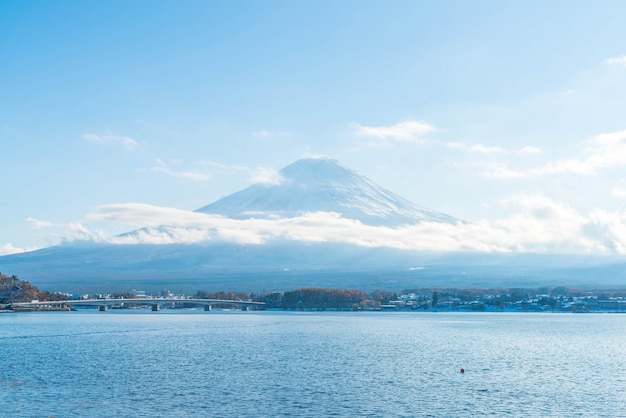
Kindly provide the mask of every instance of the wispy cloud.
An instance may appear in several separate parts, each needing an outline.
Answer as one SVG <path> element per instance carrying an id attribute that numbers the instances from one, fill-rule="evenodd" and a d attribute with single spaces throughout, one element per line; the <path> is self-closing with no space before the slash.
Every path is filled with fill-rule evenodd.
<path id="1" fill-rule="evenodd" d="M 124 146 L 127 150 L 133 150 L 139 145 L 138 142 L 131 138 L 126 136 L 119 135 L 109 131 L 102 134 L 93 134 L 91 133 L 83 135 L 83 138 L 89 141 L 96 143 L 110 145 L 120 145 Z"/>
<path id="2" fill-rule="evenodd" d="M 30 250 L 19 248 L 14 246 L 10 243 L 0 245 L 0 256 L 14 254 L 21 253 Z"/>
<path id="3" fill-rule="evenodd" d="M 515 150 L 511 150 L 504 148 L 496 146 L 487 146 L 480 144 L 467 144 L 459 142 L 449 142 L 445 144 L 449 148 L 467 152 L 470 152 L 484 154 L 505 154 L 509 153 L 520 154 L 539 154 L 542 152 L 541 149 L 533 146 L 526 146 L 522 148 Z"/>
<path id="4" fill-rule="evenodd" d="M 189 171 L 175 171 L 170 168 L 168 164 L 158 158 L 156 161 L 157 165 L 152 167 L 150 170 L 154 172 L 164 173 L 170 176 L 186 179 L 197 181 L 206 181 L 210 179 L 210 177 L 208 174 Z"/>
<path id="5" fill-rule="evenodd" d="M 126 203 L 124 204 L 113 204 L 100 206 L 85 216 L 82 223 L 108 223 L 119 224 L 131 227 L 144 227 L 142 226 L 154 227 L 163 225 L 205 227 L 210 225 L 207 221 L 207 217 L 200 213 L 167 207 L 156 206 L 147 204 L 137 203 Z"/>
<path id="6" fill-rule="evenodd" d="M 286 131 L 273 131 L 262 129 L 261 130 L 255 131 L 251 133 L 252 136 L 257 137 L 263 138 L 282 137 L 286 137 L 291 136 L 291 133 Z"/>
<path id="7" fill-rule="evenodd" d="M 41 229 L 50 227 L 56 225 L 50 221 L 40 220 L 30 217 L 29 216 L 26 220 L 33 228 L 37 229 Z"/>
<path id="8" fill-rule="evenodd" d="M 99 230 L 93 230 L 88 228 L 79 222 L 62 223 L 58 223 L 45 220 L 41 220 L 29 217 L 25 220 L 30 224 L 32 228 L 37 230 L 46 229 L 50 234 L 50 238 L 54 241 L 62 241 L 85 240 L 100 241 L 104 240 L 107 235 L 103 232 Z M 24 251 L 30 251 L 36 248 L 30 248 Z"/>
<path id="9" fill-rule="evenodd" d="M 205 160 L 207 161 L 203 161 L 199 164 L 214 167 L 225 170 L 244 172 L 249 172 L 250 168 L 246 166 L 237 164 L 226 164 L 210 160 Z"/>
<path id="10" fill-rule="evenodd" d="M 623 56 L 611 57 L 603 62 L 607 65 L 619 65 L 626 66 L 626 55 L 621 55 Z"/>
<path id="11" fill-rule="evenodd" d="M 540 154 L 543 152 L 542 149 L 534 146 L 524 146 L 516 151 L 517 153 L 524 154 Z"/>
<path id="12" fill-rule="evenodd" d="M 265 167 L 259 167 L 253 168 L 242 165 L 234 164 L 224 164 L 213 161 L 204 161 L 202 164 L 229 171 L 241 172 L 247 174 L 249 181 L 254 184 L 273 185 L 280 185 L 284 180 L 280 172 L 274 169 Z"/>
<path id="13" fill-rule="evenodd" d="M 504 165 L 492 165 L 486 173 L 487 177 L 504 179 L 565 174 L 593 175 L 602 170 L 613 167 L 626 165 L 626 130 L 599 135 L 585 143 L 589 144 L 584 150 L 581 157 L 550 162 L 543 166 L 527 170 L 518 170 L 510 168 Z"/>
<path id="14" fill-rule="evenodd" d="M 438 130 L 434 126 L 424 122 L 407 120 L 391 126 L 381 126 L 375 127 L 365 126 L 354 122 L 352 125 L 354 135 L 358 137 L 371 137 L 379 139 L 379 140 L 416 143 L 424 141 L 425 136 Z"/>
<path id="15" fill-rule="evenodd" d="M 456 142 L 449 142 L 445 145 L 449 148 L 463 151 L 481 153 L 485 154 L 498 153 L 504 153 L 507 151 L 503 148 L 499 147 L 485 146 L 480 144 L 476 144 L 470 145 L 462 143 Z"/>
<path id="16" fill-rule="evenodd" d="M 251 180 L 255 184 L 260 184 L 268 186 L 279 185 L 283 183 L 285 179 L 283 177 L 277 170 L 260 167 L 253 170 Z"/>

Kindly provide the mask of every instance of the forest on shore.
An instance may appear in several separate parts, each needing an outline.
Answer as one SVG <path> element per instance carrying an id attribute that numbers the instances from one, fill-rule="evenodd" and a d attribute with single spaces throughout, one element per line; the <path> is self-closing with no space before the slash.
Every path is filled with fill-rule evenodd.
<path id="1" fill-rule="evenodd" d="M 16 302 L 22 302 L 34 300 L 43 300 L 47 301 L 62 300 L 66 298 L 62 295 L 56 294 L 41 290 L 27 281 L 22 281 L 15 275 L 8 276 L 8 275 L 0 273 L 0 305 L 7 305 Z"/>

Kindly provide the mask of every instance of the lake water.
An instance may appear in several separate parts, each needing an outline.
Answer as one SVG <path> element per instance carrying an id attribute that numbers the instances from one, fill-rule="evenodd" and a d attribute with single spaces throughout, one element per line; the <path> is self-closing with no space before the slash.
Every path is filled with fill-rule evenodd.
<path id="1" fill-rule="evenodd" d="M 274 417 L 281 416 L 320 417 L 507 416 L 626 416 L 626 314 L 436 313 L 338 313 L 161 311 L 117 311 L 101 312 L 86 310 L 81 312 L 0 314 L 0 417 L 193 417 Z"/>

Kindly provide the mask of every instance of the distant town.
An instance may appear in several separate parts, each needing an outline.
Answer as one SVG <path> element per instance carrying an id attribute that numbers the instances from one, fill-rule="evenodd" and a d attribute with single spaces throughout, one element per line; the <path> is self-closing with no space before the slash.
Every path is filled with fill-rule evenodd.
<path id="1" fill-rule="evenodd" d="M 107 301 L 107 305 L 116 308 L 132 308 L 153 306 L 162 299 L 165 308 L 183 308 L 192 305 L 192 300 L 207 300 L 236 301 L 263 304 L 253 306 L 254 309 L 326 311 L 444 311 L 535 312 L 626 312 L 626 289 L 604 289 L 592 290 L 562 287 L 484 289 L 437 288 L 421 289 L 406 289 L 400 292 L 381 290 L 366 292 L 359 290 L 320 288 L 308 288 L 259 294 L 243 292 L 219 292 L 197 291 L 194 295 L 175 294 L 165 289 L 157 294 L 148 294 L 140 289 L 121 293 L 77 294 L 59 292 L 53 293 L 43 291 L 15 276 L 8 276 L 0 273 L 0 310 L 7 312 L 18 310 L 16 304 L 27 302 L 33 303 L 90 300 Z M 28 310 L 57 310 L 48 305 L 43 304 Z M 126 303 L 115 304 L 116 299 Z M 215 302 L 214 307 L 219 308 L 220 304 Z M 223 305 L 231 309 L 232 305 Z"/>
<path id="2" fill-rule="evenodd" d="M 345 291 L 333 289 L 301 289 L 282 293 L 278 292 L 261 296 L 258 300 L 265 301 L 267 308 L 295 310 L 332 310 L 341 309 L 345 310 L 428 311 L 471 311 L 512 312 L 626 312 L 626 290 L 589 290 L 555 287 L 549 288 L 525 289 L 521 288 L 509 289 L 409 289 L 399 293 L 384 291 L 378 291 L 367 293 L 356 291 Z M 349 295 L 358 296 L 351 299 Z"/>

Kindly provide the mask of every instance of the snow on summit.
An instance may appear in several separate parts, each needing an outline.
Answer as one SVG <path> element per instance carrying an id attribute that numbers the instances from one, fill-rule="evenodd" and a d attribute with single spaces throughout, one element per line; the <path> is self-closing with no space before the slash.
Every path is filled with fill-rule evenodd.
<path id="1" fill-rule="evenodd" d="M 313 212 L 335 212 L 345 218 L 357 220 L 366 225 L 391 227 L 428 221 L 454 224 L 460 221 L 453 217 L 421 207 L 383 188 L 333 159 L 327 158 L 311 158 L 299 160 L 283 168 L 280 173 L 283 179 L 280 184 L 272 185 L 255 184 L 199 209 L 195 212 L 220 215 L 234 219 L 290 217 L 294 217 Z"/>

